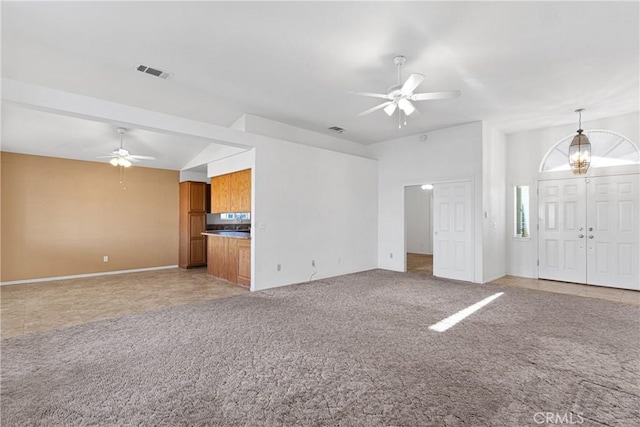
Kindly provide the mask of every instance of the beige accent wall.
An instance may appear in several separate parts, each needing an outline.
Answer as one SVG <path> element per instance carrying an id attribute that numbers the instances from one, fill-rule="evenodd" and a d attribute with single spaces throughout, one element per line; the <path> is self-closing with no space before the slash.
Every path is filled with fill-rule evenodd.
<path id="1" fill-rule="evenodd" d="M 126 187 L 120 183 L 120 169 L 105 163 L 72 160 L 1 152 L 1 267 L 0 278 L 1 282 L 172 265 L 178 265 L 179 171 L 139 167 L 131 167 L 126 170 Z M 102 262 L 105 255 L 109 256 L 109 263 Z"/>

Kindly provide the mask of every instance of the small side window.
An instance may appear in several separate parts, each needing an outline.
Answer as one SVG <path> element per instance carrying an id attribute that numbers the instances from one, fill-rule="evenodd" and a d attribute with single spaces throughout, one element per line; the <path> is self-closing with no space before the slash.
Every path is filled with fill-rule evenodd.
<path id="1" fill-rule="evenodd" d="M 530 238 L 529 203 L 529 186 L 515 186 L 514 190 L 515 210 L 514 208 L 515 220 L 515 237 L 520 238 Z"/>

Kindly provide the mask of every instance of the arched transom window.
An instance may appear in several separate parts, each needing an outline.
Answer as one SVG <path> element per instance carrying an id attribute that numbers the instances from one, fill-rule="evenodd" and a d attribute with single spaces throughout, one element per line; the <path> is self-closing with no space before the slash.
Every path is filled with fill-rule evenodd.
<path id="1" fill-rule="evenodd" d="M 640 164 L 640 151 L 634 143 L 622 135 L 608 130 L 589 130 L 584 132 L 588 137 L 591 144 L 591 168 L 596 168 Z M 539 171 L 544 172 L 566 171 L 570 170 L 568 158 L 569 146 L 575 134 L 573 134 L 564 138 L 548 151 L 541 163 Z"/>

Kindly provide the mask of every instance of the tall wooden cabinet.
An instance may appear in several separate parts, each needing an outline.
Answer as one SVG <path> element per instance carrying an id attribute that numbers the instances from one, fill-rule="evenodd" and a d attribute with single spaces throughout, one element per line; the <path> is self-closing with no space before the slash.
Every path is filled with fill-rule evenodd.
<path id="1" fill-rule="evenodd" d="M 213 177 L 211 181 L 211 213 L 236 212 L 251 212 L 251 168 L 237 172 Z"/>
<path id="2" fill-rule="evenodd" d="M 185 181 L 180 183 L 179 202 L 179 267 L 186 268 L 203 266 L 207 264 L 206 241 L 206 237 L 200 234 L 206 230 L 206 215 L 209 209 L 209 185 L 202 182 Z"/>

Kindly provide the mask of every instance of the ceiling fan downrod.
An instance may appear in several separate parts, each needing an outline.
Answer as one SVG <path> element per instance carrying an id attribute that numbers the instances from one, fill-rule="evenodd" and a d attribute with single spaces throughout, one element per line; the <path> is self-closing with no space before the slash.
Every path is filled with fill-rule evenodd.
<path id="1" fill-rule="evenodd" d="M 128 130 L 125 128 L 119 127 L 115 130 L 119 133 L 120 137 L 120 149 L 124 148 L 123 147 L 123 137 L 124 133 Z"/>
<path id="2" fill-rule="evenodd" d="M 397 83 L 399 87 L 401 84 L 401 68 L 404 63 L 405 63 L 406 59 L 406 57 L 400 55 L 393 58 L 394 63 L 397 67 Z"/>

